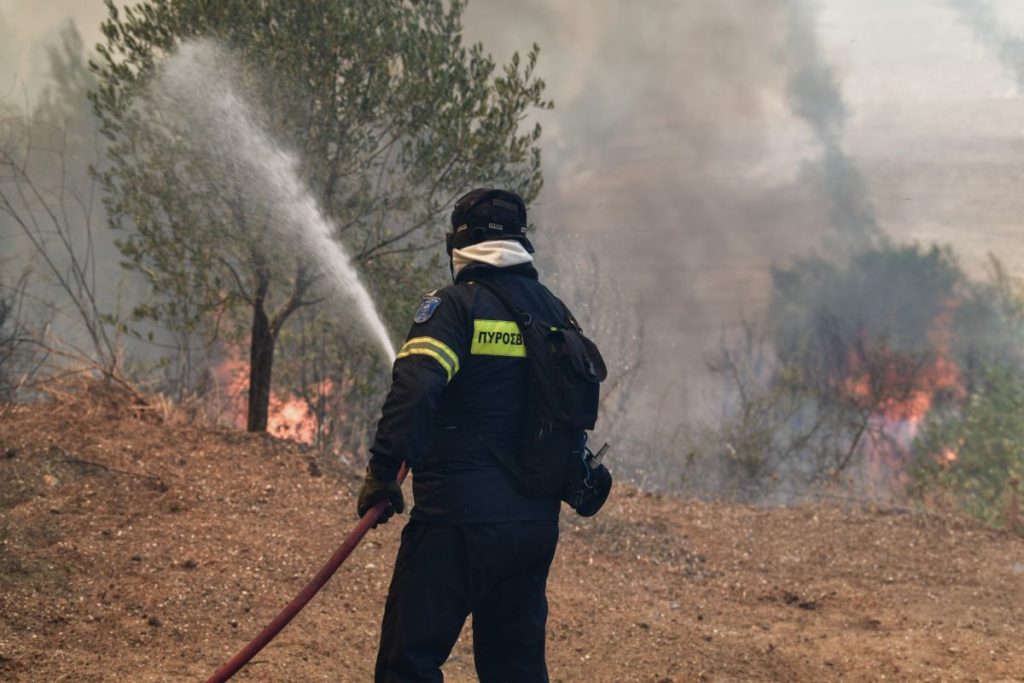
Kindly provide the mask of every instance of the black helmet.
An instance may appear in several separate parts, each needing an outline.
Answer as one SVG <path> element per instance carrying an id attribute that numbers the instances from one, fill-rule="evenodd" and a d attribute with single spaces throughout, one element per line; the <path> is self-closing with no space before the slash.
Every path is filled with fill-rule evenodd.
<path id="1" fill-rule="evenodd" d="M 452 232 L 447 235 L 446 247 L 450 256 L 453 249 L 460 249 L 483 241 L 501 239 L 515 239 L 522 243 L 529 253 L 534 253 L 534 248 L 526 236 L 527 216 L 525 204 L 519 195 L 511 191 L 487 188 L 477 188 L 462 196 L 456 203 L 451 216 Z"/>

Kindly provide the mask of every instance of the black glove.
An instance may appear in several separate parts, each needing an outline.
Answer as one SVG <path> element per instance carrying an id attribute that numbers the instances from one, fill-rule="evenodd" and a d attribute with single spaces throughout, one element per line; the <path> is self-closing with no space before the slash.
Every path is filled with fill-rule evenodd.
<path id="1" fill-rule="evenodd" d="M 395 512 L 402 513 L 405 508 L 404 499 L 399 482 L 393 477 L 382 480 L 377 477 L 372 470 L 368 467 L 365 480 L 358 496 L 357 511 L 360 518 L 377 502 L 384 499 L 389 500 L 391 504 L 385 508 L 378 520 L 373 526 L 386 523 Z"/>

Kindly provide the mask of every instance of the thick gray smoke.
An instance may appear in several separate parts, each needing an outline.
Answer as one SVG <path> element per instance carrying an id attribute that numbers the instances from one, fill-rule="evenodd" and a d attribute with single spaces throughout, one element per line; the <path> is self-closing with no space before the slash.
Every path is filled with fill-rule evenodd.
<path id="1" fill-rule="evenodd" d="M 532 39 L 541 44 L 541 70 L 556 108 L 539 119 L 544 126 L 545 188 L 533 214 L 539 226 L 536 243 L 542 256 L 571 236 L 575 248 L 594 252 L 603 279 L 622 291 L 625 304 L 644 321 L 644 357 L 631 403 L 633 422 L 648 427 L 659 421 L 663 427 L 714 409 L 719 403 L 704 369 L 704 357 L 726 335 L 736 333 L 741 316 L 755 313 L 767 302 L 770 264 L 821 246 L 829 227 L 828 206 L 799 181 L 800 162 L 822 153 L 801 122 L 790 114 L 785 95 L 789 66 L 786 60 L 788 8 L 784 1 L 745 2 L 659 1 L 639 8 L 615 1 L 511 4 L 477 0 L 466 11 L 469 38 L 483 40 L 499 60 Z M 600 309 L 613 303 L 602 298 L 573 304 Z"/>
<path id="2" fill-rule="evenodd" d="M 822 149 L 822 158 L 805 166 L 803 177 L 813 186 L 818 187 L 829 203 L 831 222 L 837 233 L 829 240 L 839 253 L 847 255 L 866 246 L 881 233 L 864 179 L 859 170 L 843 149 L 843 135 L 848 115 L 847 107 L 835 75 L 822 53 L 817 33 L 816 9 L 810 0 L 790 0 L 787 52 L 792 65 L 787 85 L 787 95 L 793 111 L 809 125 Z"/>
<path id="3" fill-rule="evenodd" d="M 86 95 L 95 82 L 87 67 L 89 56 L 77 25 L 54 18 L 46 38 L 30 43 L 37 26 L 25 17 L 15 32 L 0 10 L 0 79 L 10 79 L 0 97 L 0 268 L 0 288 L 9 294 L 10 283 L 25 274 L 27 284 L 21 316 L 33 335 L 45 344 L 62 347 L 72 356 L 100 363 L 95 342 L 97 319 L 91 332 L 83 326 L 83 309 L 93 318 L 103 314 L 121 314 L 137 302 L 133 288 L 118 265 L 121 256 L 114 243 L 114 235 L 106 227 L 106 215 L 91 169 L 104 169 L 103 141 Z M 32 70 L 27 73 L 8 71 L 23 63 L 27 54 L 32 56 Z M 4 63 L 6 55 L 19 57 Z"/>
<path id="4" fill-rule="evenodd" d="M 816 252 L 843 259 L 880 238 L 882 219 L 895 215 L 901 239 L 920 215 L 931 229 L 942 220 L 927 212 L 934 197 L 907 193 L 907 152 L 923 153 L 913 122 L 887 119 L 870 132 L 855 107 L 865 101 L 863 80 L 857 99 L 848 93 L 852 47 L 862 29 L 895 13 L 879 1 L 860 6 L 793 0 L 762 2 L 659 2 L 639 8 L 612 1 L 506 4 L 488 0 L 474 0 L 466 16 L 470 36 L 481 40 L 501 59 L 535 39 L 541 46 L 540 72 L 546 79 L 556 108 L 543 116 L 546 185 L 534 214 L 540 228 L 535 242 L 540 253 L 558 251 L 555 269 L 568 257 L 557 247 L 569 233 L 576 249 L 593 251 L 600 272 L 624 293 L 623 299 L 644 321 L 640 382 L 633 390 L 629 423 L 647 437 L 698 418 L 715 419 L 722 404 L 716 379 L 706 372 L 705 359 L 725 340 L 741 335 L 741 319 L 761 316 L 772 292 L 771 269 Z M 878 61 L 899 63 L 904 46 L 878 40 L 865 50 L 880 49 Z M 879 188 L 877 171 L 899 163 L 904 174 Z M 924 4 L 906 9 L 906 16 L 949 20 Z M 884 74 L 872 72 L 879 99 L 892 98 Z M 595 289 L 588 304 L 599 310 L 614 303 Z M 886 201 L 879 209 L 871 194 L 881 188 Z M 843 21 L 852 17 L 864 23 L 858 29 Z M 921 81 L 908 81 L 900 87 L 923 86 Z M 836 33 L 848 42 L 837 48 Z M 939 167 L 929 159 L 926 171 Z"/>

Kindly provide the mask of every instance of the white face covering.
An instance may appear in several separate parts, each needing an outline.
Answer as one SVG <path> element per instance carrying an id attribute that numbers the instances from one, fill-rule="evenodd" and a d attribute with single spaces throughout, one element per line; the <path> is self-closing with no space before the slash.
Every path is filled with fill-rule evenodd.
<path id="1" fill-rule="evenodd" d="M 533 257 L 518 240 L 488 240 L 452 251 L 452 261 L 453 271 L 456 276 L 463 268 L 474 263 L 482 263 L 501 268 L 533 262 Z"/>

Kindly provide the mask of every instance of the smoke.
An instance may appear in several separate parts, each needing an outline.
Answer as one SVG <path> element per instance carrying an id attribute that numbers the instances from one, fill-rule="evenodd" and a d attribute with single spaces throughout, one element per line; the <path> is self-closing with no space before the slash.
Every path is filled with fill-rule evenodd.
<path id="1" fill-rule="evenodd" d="M 42 3 L 31 0 L 3 0 L 0 4 L 0 95 L 12 97 L 20 106 L 27 101 L 31 106 L 51 81 L 50 63 L 47 53 L 51 46 L 59 44 L 68 26 L 73 25 L 79 30 L 86 46 L 94 45 L 102 39 L 100 24 L 106 13 L 104 3 L 97 0 L 85 2 L 78 0 L 48 0 Z M 123 2 L 117 1 L 114 5 L 121 6 Z"/>
<path id="2" fill-rule="evenodd" d="M 841 3 L 835 0 L 653 0 L 636 6 L 612 0 L 470 1 L 465 17 L 467 39 L 482 41 L 499 63 L 536 40 L 542 47 L 539 69 L 557 108 L 535 115 L 544 128 L 545 189 L 531 211 L 542 272 L 582 319 L 627 320 L 604 334 L 621 336 L 611 346 L 642 343 L 639 380 L 628 403 L 633 423 L 645 429 L 662 419 L 670 425 L 711 412 L 720 405 L 704 363 L 707 352 L 740 332 L 740 320 L 762 313 L 772 293 L 771 270 L 815 251 L 839 257 L 876 240 L 883 226 L 899 239 L 953 242 L 969 266 L 983 262 L 987 251 L 1019 256 L 1019 143 L 1020 98 L 1008 96 L 1007 65 L 1020 85 L 1022 44 L 1009 36 L 1004 19 L 1024 16 L 1009 3 L 975 0 Z M 19 54 L 50 11 L 35 3 L 41 9 L 31 22 L 8 10 L 0 11 L 17 35 Z M 576 287 L 575 251 L 591 256 L 601 287 Z M 970 47 L 967 35 L 952 19 L 949 2 L 1003 66 Z M 642 339 L 634 340 L 633 318 L 643 321 Z"/>
<path id="3" fill-rule="evenodd" d="M 790 0 L 787 50 L 792 65 L 787 85 L 787 97 L 794 113 L 807 123 L 822 149 L 822 160 L 805 165 L 803 176 L 811 184 L 819 188 L 829 202 L 831 222 L 838 234 L 829 242 L 836 252 L 848 255 L 869 245 L 881 232 L 861 173 L 844 151 L 843 135 L 848 113 L 836 76 L 821 53 L 817 32 L 816 10 L 811 0 Z"/>
<path id="4" fill-rule="evenodd" d="M 1012 37 L 1002 28 L 992 8 L 979 0 L 949 0 L 963 23 L 971 29 L 978 41 L 990 48 L 997 57 L 1012 73 L 1016 81 L 1018 90 L 1024 91 L 1024 40 Z"/>
<path id="5" fill-rule="evenodd" d="M 138 301 L 125 273 L 118 266 L 121 257 L 112 232 L 106 229 L 106 216 L 93 171 L 104 169 L 104 145 L 86 93 L 96 83 L 86 64 L 91 55 L 76 24 L 50 12 L 27 14 L 16 5 L 0 13 L 0 53 L 15 55 L 8 62 L 0 58 L 0 78 L 7 78 L 8 91 L 0 94 L 0 193 L 0 281 L 1 288 L 24 272 L 27 283 L 21 321 L 41 343 L 58 346 L 77 358 L 100 362 L 96 341 L 100 314 L 118 315 Z M 13 71 L 28 55 L 33 65 L 26 78 Z M 133 361 L 153 350 L 130 344 Z"/>
<path id="6" fill-rule="evenodd" d="M 545 187 L 530 216 L 539 227 L 535 242 L 545 275 L 558 289 L 571 290 L 572 269 L 559 267 L 573 255 L 563 244 L 594 254 L 604 286 L 619 290 L 621 301 L 644 322 L 643 359 L 630 405 L 631 421 L 640 429 L 652 429 L 659 420 L 668 425 L 715 410 L 718 399 L 704 366 L 705 355 L 726 335 L 737 334 L 741 317 L 765 306 L 770 288 L 769 265 L 820 246 L 828 228 L 827 210 L 800 181 L 801 162 L 819 154 L 803 123 L 791 114 L 785 96 L 787 77 L 787 6 L 783 0 L 704 2 L 697 0 L 661 0 L 638 7 L 610 0 L 515 4 L 476 0 L 466 12 L 467 34 L 482 41 L 500 59 L 534 39 L 541 45 L 540 69 L 556 108 L 537 118 L 544 126 Z M 569 301 L 583 321 L 613 305 L 614 298 L 597 289 L 588 297 Z M 624 323 L 618 331 L 627 341 L 635 331 Z"/>
<path id="7" fill-rule="evenodd" d="M 885 204 L 877 207 L 871 195 L 881 162 L 906 164 L 907 152 L 921 153 L 919 122 L 877 117 L 871 130 L 856 116 L 866 99 L 863 72 L 851 71 L 853 44 L 885 68 L 887 60 L 908 70 L 892 32 L 880 38 L 859 33 L 885 16 L 882 2 L 863 9 L 801 0 L 761 2 L 657 2 L 640 10 L 615 2 L 502 4 L 477 0 L 468 8 L 467 27 L 501 58 L 534 39 L 541 45 L 540 69 L 556 108 L 544 115 L 545 188 L 532 213 L 540 228 L 535 240 L 546 277 L 553 275 L 558 290 L 573 293 L 573 270 L 564 266 L 574 251 L 593 252 L 606 289 L 590 288 L 582 300 L 569 298 L 584 324 L 617 304 L 607 288 L 617 289 L 625 305 L 617 337 L 596 339 L 617 350 L 630 343 L 632 311 L 643 321 L 639 379 L 627 404 L 635 442 L 622 445 L 619 466 L 644 442 L 660 441 L 656 455 L 662 458 L 687 446 L 672 433 L 677 424 L 715 422 L 728 405 L 718 378 L 706 372 L 706 360 L 722 343 L 730 344 L 743 335 L 742 319 L 764 317 L 775 284 L 769 278 L 817 251 L 840 263 L 883 241 L 882 219 L 895 211 L 936 224 L 925 203 L 909 204 L 899 189 L 903 176 L 882 187 Z M 876 99 L 900 101 L 901 92 L 877 68 L 871 75 Z M 652 480 L 673 476 L 672 469 L 643 464 Z M 920 95 L 931 95 L 932 82 L 908 79 Z M 915 6 L 900 14 L 901 20 L 916 19 L 929 9 Z M 898 272 L 889 283 L 876 282 L 862 291 L 885 292 L 887 283 L 898 287 Z M 864 317 L 879 314 L 868 302 L 860 302 Z M 906 237 L 913 223 L 905 218 L 897 226 Z M 938 12 L 927 15 L 938 24 L 944 17 Z M 931 117 L 942 110 L 921 107 Z M 852 15 L 862 24 L 841 23 Z M 943 144 L 929 139 L 930 150 Z M 621 433 L 609 437 L 622 444 Z"/>

